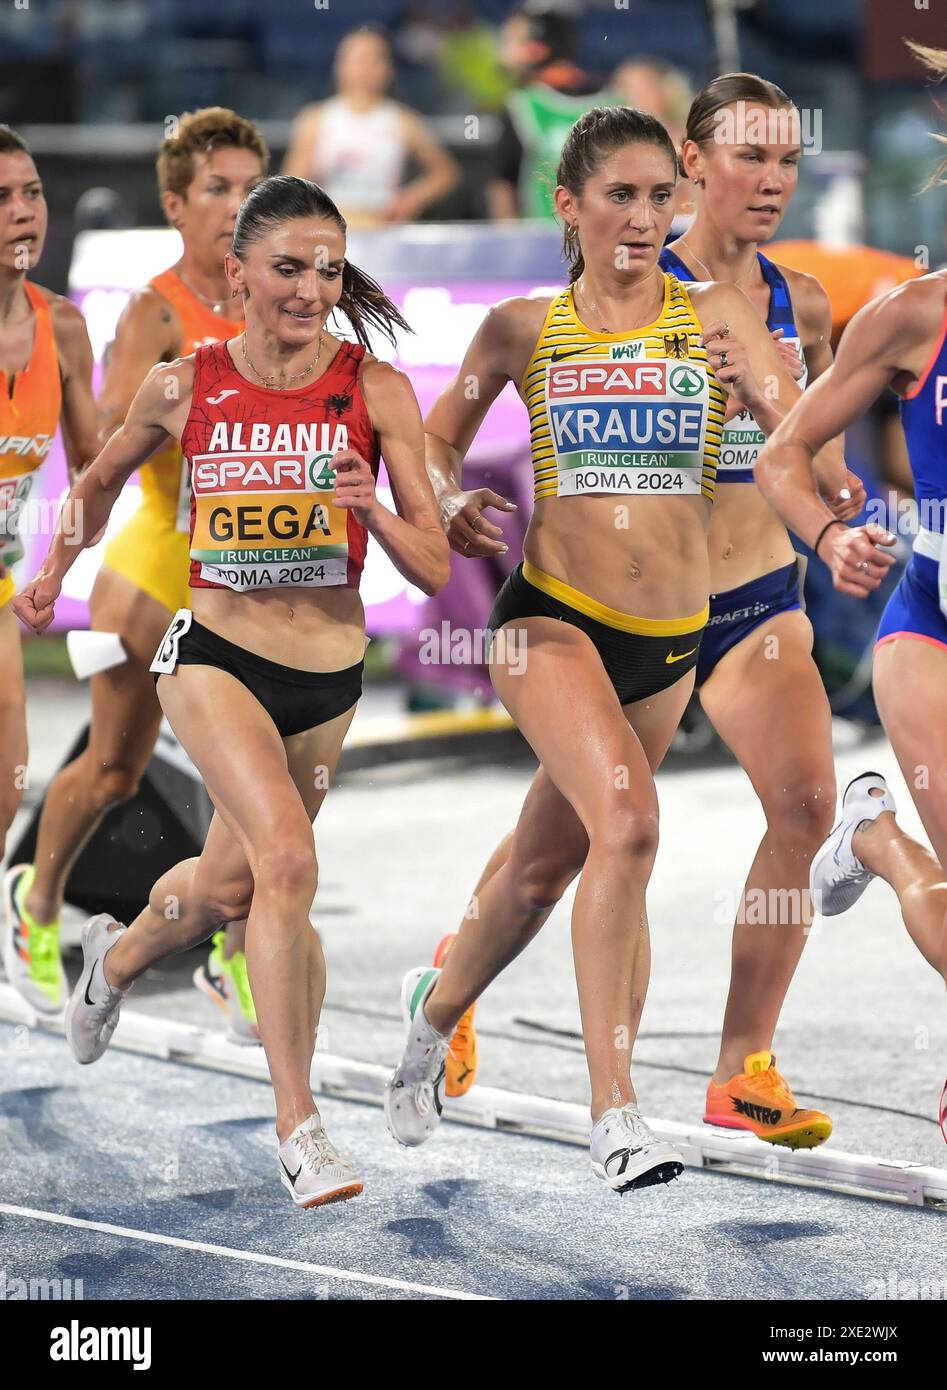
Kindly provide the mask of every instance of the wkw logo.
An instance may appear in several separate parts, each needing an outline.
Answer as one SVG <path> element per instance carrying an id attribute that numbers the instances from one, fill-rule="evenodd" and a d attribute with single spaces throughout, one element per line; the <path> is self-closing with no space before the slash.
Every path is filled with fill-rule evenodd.
<path id="1" fill-rule="evenodd" d="M 610 350 L 610 360 L 634 360 L 642 357 L 644 349 L 644 340 L 638 340 L 625 344 L 613 345 Z"/>

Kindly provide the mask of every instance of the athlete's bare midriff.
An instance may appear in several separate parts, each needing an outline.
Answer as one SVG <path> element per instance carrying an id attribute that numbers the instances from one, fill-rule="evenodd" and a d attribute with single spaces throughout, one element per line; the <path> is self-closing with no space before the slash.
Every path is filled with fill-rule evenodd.
<path id="1" fill-rule="evenodd" d="M 280 664 L 306 671 L 332 671 L 345 669 L 363 659 L 365 644 L 364 606 L 356 589 L 339 585 L 320 589 L 287 588 L 236 593 L 226 589 L 191 588 L 191 606 L 197 621 L 245 650 Z"/>
<path id="2" fill-rule="evenodd" d="M 524 542 L 524 556 L 533 566 L 597 601 L 623 613 L 639 617 L 675 619 L 697 613 L 705 608 L 709 591 L 708 532 L 712 503 L 702 496 L 646 499 L 612 494 L 594 496 L 537 498 Z M 526 406 L 523 376 L 536 348 L 552 297 L 528 301 L 520 316 L 521 338 L 513 355 L 511 375 Z"/>
<path id="3" fill-rule="evenodd" d="M 705 607 L 709 590 L 707 528 L 712 503 L 703 497 L 634 499 L 612 496 L 538 498 L 524 544 L 524 555 L 531 564 L 608 607 L 633 616 L 674 619 L 695 614 Z"/>
<path id="4" fill-rule="evenodd" d="M 741 586 L 793 561 L 795 551 L 786 528 L 766 501 L 754 482 L 722 483 L 718 474 L 715 500 L 710 522 L 708 541 L 710 568 L 710 593 L 721 593 Z"/>

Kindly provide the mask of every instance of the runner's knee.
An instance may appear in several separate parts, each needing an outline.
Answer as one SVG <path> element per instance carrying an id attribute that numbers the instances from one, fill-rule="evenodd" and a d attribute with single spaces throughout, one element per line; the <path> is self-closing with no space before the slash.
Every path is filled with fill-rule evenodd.
<path id="1" fill-rule="evenodd" d="M 255 877 L 257 892 L 275 893 L 281 896 L 293 897 L 309 895 L 310 902 L 316 891 L 318 871 L 314 845 L 310 829 L 308 836 L 276 837 L 258 858 Z"/>
<path id="2" fill-rule="evenodd" d="M 805 848 L 819 845 L 831 831 L 834 822 L 836 791 L 834 778 L 821 783 L 816 777 L 802 775 L 787 775 L 773 791 L 765 794 L 762 799 L 769 830 L 778 835 L 783 843 L 798 843 Z"/>
<path id="3" fill-rule="evenodd" d="M 515 854 L 510 858 L 510 869 L 513 888 L 522 914 L 529 917 L 548 912 L 559 902 L 569 885 L 580 871 L 584 856 L 559 852 L 535 857 L 522 864 L 516 863 Z"/>
<path id="4" fill-rule="evenodd" d="M 116 762 L 92 767 L 92 797 L 96 810 L 103 811 L 135 796 L 139 789 L 142 770 L 126 762 Z"/>
<path id="5" fill-rule="evenodd" d="M 633 859 L 648 865 L 652 864 L 657 852 L 659 837 L 659 821 L 657 809 L 645 808 L 631 803 L 628 792 L 618 792 L 610 801 L 604 812 L 590 831 L 589 837 L 591 850 L 624 860 Z"/>

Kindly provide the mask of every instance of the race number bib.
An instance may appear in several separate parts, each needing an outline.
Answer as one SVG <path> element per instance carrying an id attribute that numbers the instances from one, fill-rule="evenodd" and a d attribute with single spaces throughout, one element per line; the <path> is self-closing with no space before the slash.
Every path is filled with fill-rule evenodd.
<path id="1" fill-rule="evenodd" d="M 610 493 L 627 496 L 701 495 L 709 396 L 708 374 L 704 362 L 651 359 L 631 361 L 579 357 L 547 364 L 546 409 L 556 463 L 558 496 Z"/>
<path id="2" fill-rule="evenodd" d="M 33 485 L 35 473 L 31 472 L 23 475 L 0 479 L 0 563 L 9 568 L 23 557 L 24 549 L 20 535 L 20 517 Z"/>
<path id="3" fill-rule="evenodd" d="M 177 664 L 181 640 L 191 627 L 193 613 L 187 609 L 178 609 L 160 644 L 149 669 L 154 674 L 169 674 L 173 672 Z"/>

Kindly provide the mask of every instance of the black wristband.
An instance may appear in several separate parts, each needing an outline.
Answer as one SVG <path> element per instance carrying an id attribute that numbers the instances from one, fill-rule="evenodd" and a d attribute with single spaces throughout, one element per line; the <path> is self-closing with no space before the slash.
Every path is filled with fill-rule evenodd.
<path id="1" fill-rule="evenodd" d="M 846 523 L 837 518 L 833 518 L 822 528 L 812 548 L 815 554 L 818 555 L 818 549 L 821 542 L 828 529 L 834 525 L 839 525 L 845 527 Z"/>

